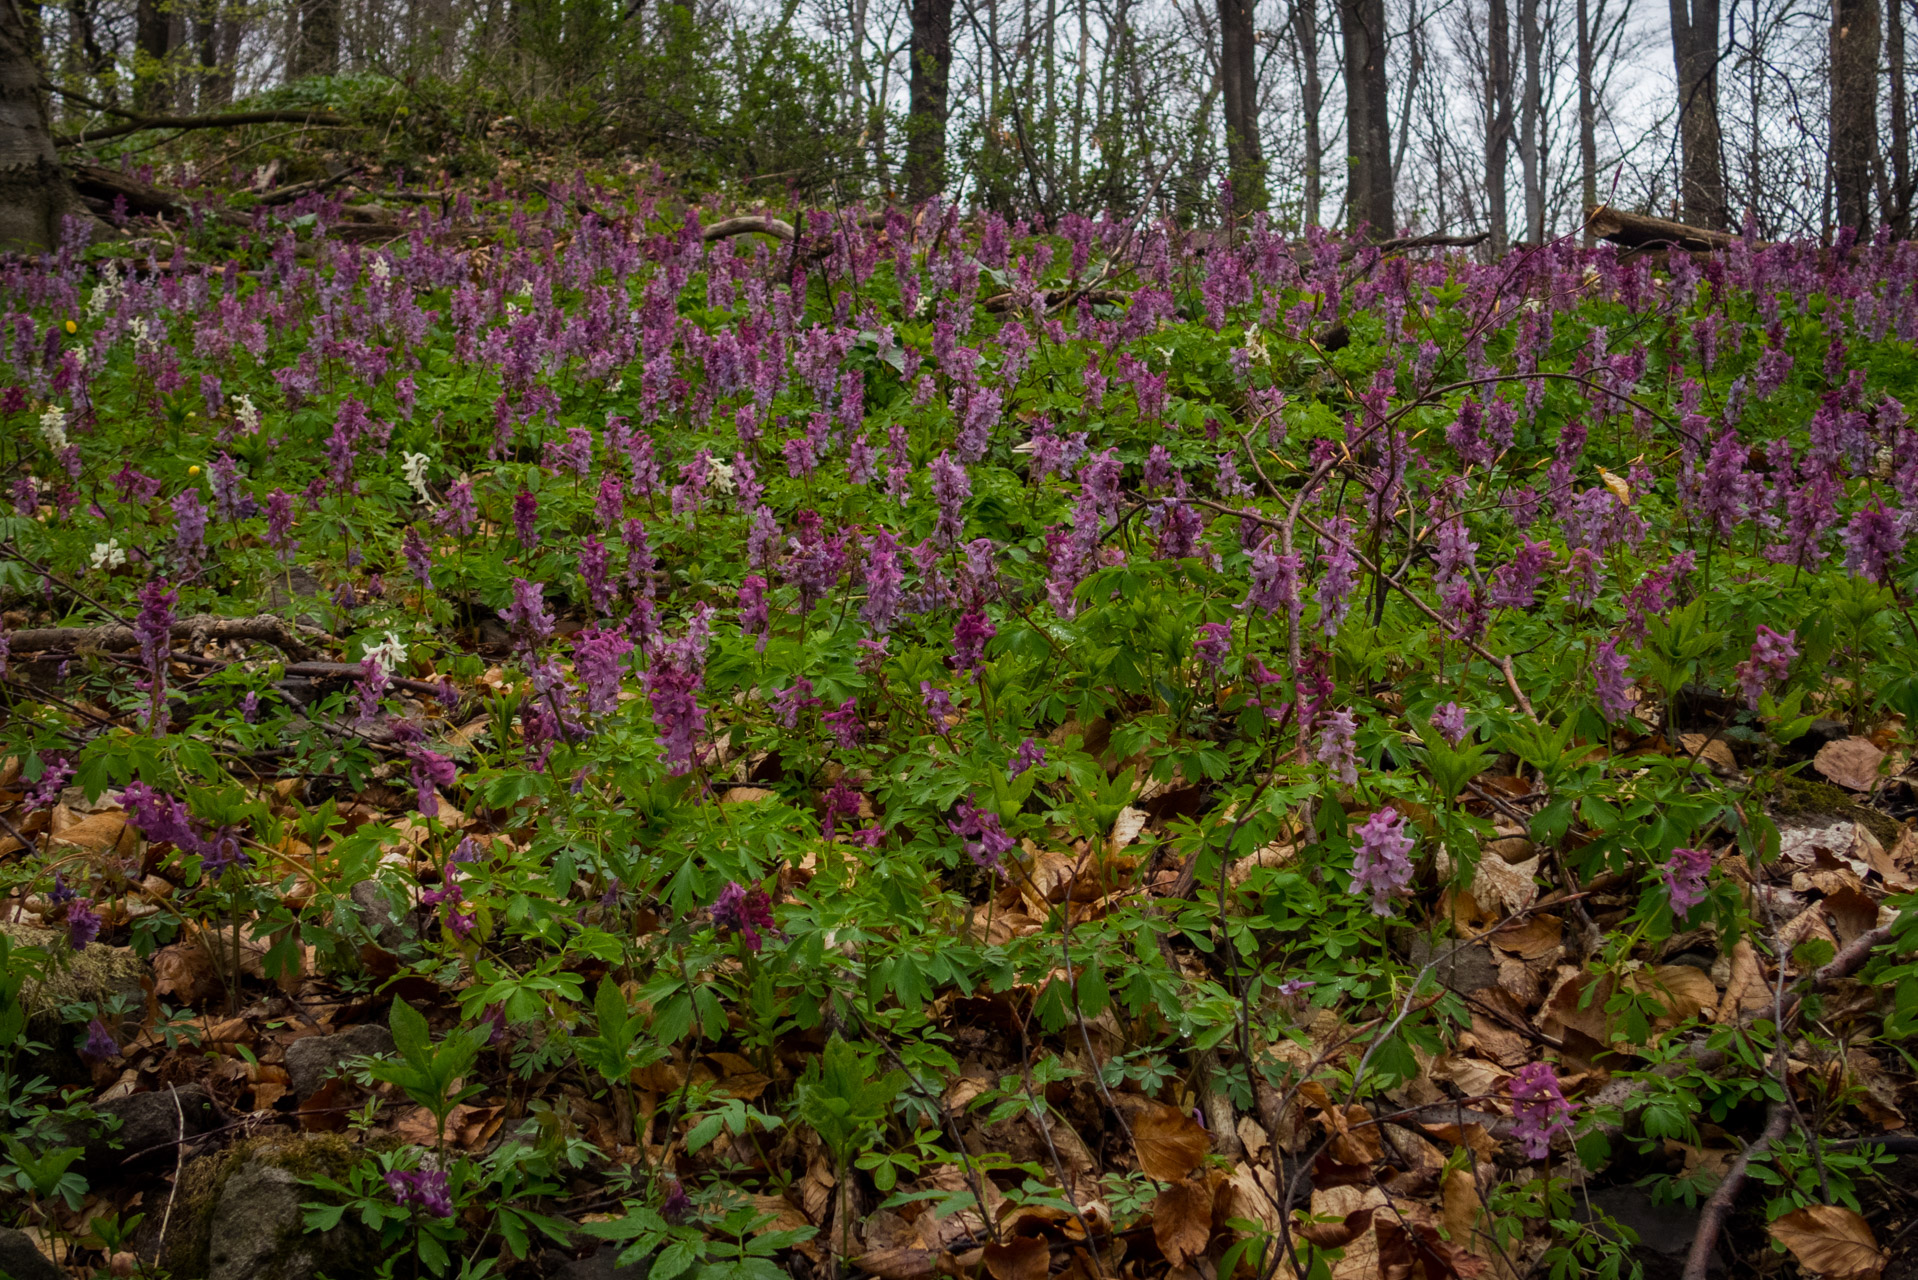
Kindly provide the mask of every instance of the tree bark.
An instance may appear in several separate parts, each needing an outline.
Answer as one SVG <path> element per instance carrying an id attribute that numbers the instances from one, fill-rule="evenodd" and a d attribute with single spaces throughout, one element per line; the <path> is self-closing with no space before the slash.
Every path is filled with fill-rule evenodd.
<path id="1" fill-rule="evenodd" d="M 951 44 L 952 0 L 911 0 L 910 73 L 906 174 L 908 195 L 915 202 L 939 193 L 945 187 L 945 160 Z"/>
<path id="2" fill-rule="evenodd" d="M 1867 235 L 1872 227 L 1871 201 L 1872 170 L 1877 138 L 1877 71 L 1881 32 L 1877 0 L 1833 0 L 1833 20 L 1830 33 L 1830 152 L 1839 226 Z"/>
<path id="3" fill-rule="evenodd" d="M 1887 16 L 1886 51 L 1889 70 L 1891 148 L 1891 201 L 1884 212 L 1896 235 L 1902 239 L 1911 235 L 1913 195 L 1918 181 L 1914 181 L 1911 162 L 1911 123 L 1905 63 L 1906 56 L 1904 4 L 1909 0 L 1891 0 Z"/>
<path id="4" fill-rule="evenodd" d="M 1391 134 L 1386 76 L 1386 28 L 1383 0 L 1338 0 L 1345 59 L 1349 169 L 1347 208 L 1349 226 L 1355 230 L 1364 226 L 1374 238 L 1390 237 L 1396 230 L 1392 176 Z"/>
<path id="5" fill-rule="evenodd" d="M 1576 0 L 1576 28 L 1579 138 L 1582 208 L 1589 210 L 1598 204 L 1597 179 L 1595 60 L 1594 40 L 1588 0 Z M 1584 246 L 1589 249 L 1595 245 L 1595 235 L 1588 222 L 1583 235 Z"/>
<path id="6" fill-rule="evenodd" d="M 1267 202 L 1258 115 L 1254 0 L 1218 0 L 1221 40 L 1221 77 L 1228 164 L 1232 184 L 1234 211 L 1242 213 L 1265 209 Z"/>
<path id="7" fill-rule="evenodd" d="M 134 106 L 137 111 L 152 113 L 167 110 L 171 103 L 166 78 L 166 64 L 172 48 L 172 22 L 162 0 L 137 0 L 135 16 L 135 36 L 136 56 Z"/>
<path id="8" fill-rule="evenodd" d="M 1682 158 L 1681 201 L 1686 223 L 1721 230 L 1728 226 L 1727 200 L 1722 161 L 1722 143 L 1717 94 L 1719 0 L 1688 0 L 1669 0 L 1672 42 L 1679 99 L 1679 129 Z"/>
<path id="9" fill-rule="evenodd" d="M 1493 257 L 1502 257 L 1508 248 L 1507 164 L 1512 128 L 1512 77 L 1510 51 L 1510 22 L 1507 0 L 1488 0 L 1488 25 L 1487 72 L 1485 91 L 1486 139 L 1485 179 L 1491 247 Z"/>
<path id="10" fill-rule="evenodd" d="M 336 74 L 339 68 L 340 0 L 305 0 L 298 8 L 298 24 L 292 56 L 289 61 L 289 78 Z"/>
<path id="11" fill-rule="evenodd" d="M 51 132 L 48 106 L 41 89 L 42 73 L 32 54 L 31 40 L 21 0 L 0 0 L 0 249 L 48 249 L 60 244 L 63 217 L 85 212 L 57 160 Z"/>
<path id="12" fill-rule="evenodd" d="M 1304 159 L 1302 224 L 1308 226 L 1319 225 L 1321 221 L 1323 193 L 1323 146 L 1321 134 L 1321 110 L 1323 95 L 1318 49 L 1317 0 L 1297 0 L 1293 13 L 1293 24 L 1301 65 L 1303 107 Z"/>
<path id="13" fill-rule="evenodd" d="M 1542 34 L 1539 23 L 1538 0 L 1519 0 L 1521 46 L 1524 68 L 1519 142 L 1526 212 L 1526 238 L 1532 245 L 1543 244 L 1545 236 L 1543 128 L 1542 111 Z"/>

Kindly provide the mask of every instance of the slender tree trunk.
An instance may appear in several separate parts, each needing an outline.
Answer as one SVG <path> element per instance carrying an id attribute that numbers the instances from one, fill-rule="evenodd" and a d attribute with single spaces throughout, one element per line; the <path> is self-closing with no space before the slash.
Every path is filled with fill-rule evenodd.
<path id="1" fill-rule="evenodd" d="M 1904 4 L 1909 0 L 1890 0 L 1887 16 L 1886 54 L 1889 65 L 1891 197 L 1885 212 L 1894 233 L 1902 239 L 1911 233 L 1915 181 L 1911 161 L 1911 139 L 1912 127 L 1907 84 Z"/>
<path id="2" fill-rule="evenodd" d="M 1877 132 L 1877 71 L 1881 32 L 1877 0 L 1834 0 L 1830 42 L 1830 149 L 1838 226 L 1868 234 L 1871 228 L 1871 179 Z"/>
<path id="3" fill-rule="evenodd" d="M 1542 144 L 1541 78 L 1542 40 L 1538 10 L 1539 0 L 1520 0 L 1519 9 L 1521 45 L 1524 69 L 1519 140 L 1526 214 L 1526 238 L 1533 246 L 1544 243 L 1544 182 Z"/>
<path id="4" fill-rule="evenodd" d="M 223 108 L 231 105 L 237 73 L 237 65 L 244 28 L 242 12 L 233 7 L 227 7 L 220 20 L 218 63 L 216 72 L 211 83 L 211 90 L 215 105 Z"/>
<path id="5" fill-rule="evenodd" d="M 117 82 L 106 79 L 113 66 L 111 56 L 100 46 L 93 0 L 68 0 L 67 6 L 70 38 L 78 47 L 88 76 L 97 81 L 106 81 L 98 87 L 109 104 L 117 104 L 118 98 Z"/>
<path id="6" fill-rule="evenodd" d="M 1427 62 L 1421 14 L 1418 9 L 1418 0 L 1412 0 L 1407 25 L 1407 46 L 1409 69 L 1401 101 L 1396 143 L 1391 155 L 1391 175 L 1394 189 L 1401 172 L 1404 159 L 1409 150 L 1411 120 L 1420 84 Z"/>
<path id="7" fill-rule="evenodd" d="M 952 0 L 911 0 L 910 79 L 906 176 L 909 197 L 918 202 L 944 189 L 948 86 L 951 58 Z"/>
<path id="8" fill-rule="evenodd" d="M 1722 142 L 1717 99 L 1717 84 L 1719 0 L 1689 0 L 1670 0 L 1671 32 L 1679 98 L 1679 127 L 1682 161 L 1680 189 L 1685 222 L 1712 229 L 1724 229 L 1727 224 L 1727 202 L 1722 163 Z"/>
<path id="9" fill-rule="evenodd" d="M 1597 150 L 1596 143 L 1595 54 L 1588 0 L 1576 0 L 1576 23 L 1579 141 L 1581 175 L 1581 217 L 1598 204 Z M 1584 247 L 1591 248 L 1596 242 L 1591 226 L 1587 225 L 1583 235 Z"/>
<path id="10" fill-rule="evenodd" d="M 1495 258 L 1503 256 L 1508 247 L 1507 165 L 1512 129 L 1512 77 L 1510 47 L 1510 22 L 1507 0 L 1488 0 L 1487 82 L 1485 87 L 1486 139 L 1485 177 L 1491 252 Z"/>
<path id="11" fill-rule="evenodd" d="M 166 63 L 171 50 L 171 19 L 163 0 L 137 0 L 135 19 L 135 41 L 136 61 L 134 103 L 137 110 L 152 113 L 165 110 L 170 104 L 166 80 Z"/>
<path id="12" fill-rule="evenodd" d="M 339 68 L 339 50 L 341 13 L 340 0 L 303 0 L 298 9 L 298 24 L 293 55 L 289 67 L 289 78 L 336 74 Z"/>
<path id="13" fill-rule="evenodd" d="M 17 250 L 51 248 L 59 243 L 65 215 L 85 213 L 57 160 L 51 133 L 48 105 L 41 89 L 43 74 L 34 57 L 27 17 L 21 0 L 0 0 L 0 247 Z"/>
<path id="14" fill-rule="evenodd" d="M 1293 24 L 1301 65 L 1303 109 L 1304 158 L 1302 223 L 1307 226 L 1320 225 L 1322 212 L 1323 150 L 1321 131 L 1321 110 L 1323 98 L 1318 46 L 1317 0 L 1297 0 L 1293 13 Z"/>
<path id="15" fill-rule="evenodd" d="M 1267 207 L 1262 148 L 1259 133 L 1254 0 L 1218 0 L 1221 41 L 1221 82 L 1228 162 L 1233 189 L 1233 208 L 1242 214 Z"/>
<path id="16" fill-rule="evenodd" d="M 1374 238 L 1387 238 L 1395 233 L 1394 194 L 1391 173 L 1391 135 L 1386 74 L 1386 29 L 1383 0 L 1338 0 L 1345 55 L 1347 142 L 1349 156 L 1348 223 L 1352 228 L 1366 227 Z"/>

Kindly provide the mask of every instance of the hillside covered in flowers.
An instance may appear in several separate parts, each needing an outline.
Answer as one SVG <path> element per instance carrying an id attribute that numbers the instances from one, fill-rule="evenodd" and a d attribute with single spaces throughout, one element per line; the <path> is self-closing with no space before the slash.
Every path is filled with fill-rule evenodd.
<path id="1" fill-rule="evenodd" d="M 1911 243 L 1741 244 L 1711 255 L 1545 245 L 1491 261 L 1441 249 L 1071 216 L 1039 228 L 945 207 L 738 212 L 579 179 L 522 200 L 499 189 L 404 205 L 375 233 L 317 194 L 223 225 L 0 266 L 4 707 L 0 707 L 0 1218 L 51 1276 L 642 1275 L 653 1280 L 1442 1277 L 1912 1274 L 1918 838 L 1911 758 L 1918 707 L 1918 429 L 1918 251 Z"/>

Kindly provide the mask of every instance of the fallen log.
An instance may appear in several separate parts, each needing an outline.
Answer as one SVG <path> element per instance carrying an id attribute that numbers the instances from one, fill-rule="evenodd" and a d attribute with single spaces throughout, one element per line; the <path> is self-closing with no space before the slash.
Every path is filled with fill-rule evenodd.
<path id="1" fill-rule="evenodd" d="M 316 652 L 285 620 L 272 614 L 243 618 L 225 618 L 208 615 L 196 615 L 176 620 L 171 627 L 171 638 L 195 642 L 260 642 L 277 648 L 299 663 L 311 659 Z M 118 623 L 95 627 L 60 627 L 19 629 L 5 634 L 13 655 L 68 649 L 79 651 L 121 652 L 138 647 L 141 641 L 133 628 Z"/>
<path id="2" fill-rule="evenodd" d="M 1606 205 L 1599 205 L 1589 211 L 1588 224 L 1594 235 L 1610 242 L 1632 248 L 1667 247 L 1699 252 L 1725 250 L 1737 243 L 1741 238 L 1733 234 L 1622 211 Z"/>

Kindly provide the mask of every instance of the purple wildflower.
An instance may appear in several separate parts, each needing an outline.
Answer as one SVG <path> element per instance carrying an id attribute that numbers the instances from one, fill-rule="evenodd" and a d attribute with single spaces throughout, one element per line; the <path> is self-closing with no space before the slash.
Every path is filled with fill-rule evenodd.
<path id="1" fill-rule="evenodd" d="M 31 788 L 23 803 L 28 812 L 51 807 L 57 803 L 63 790 L 74 775 L 74 766 L 65 756 L 51 753 L 43 760 L 43 769 L 40 777 Z"/>
<path id="2" fill-rule="evenodd" d="M 197 847 L 198 843 L 187 809 L 181 801 L 142 782 L 135 781 L 127 785 L 121 793 L 121 802 L 128 814 L 128 819 L 151 843 L 170 842 L 186 851 Z"/>
<path id="3" fill-rule="evenodd" d="M 1496 569 L 1489 601 L 1494 607 L 1528 609 L 1535 603 L 1539 580 L 1552 563 L 1553 555 L 1549 542 L 1522 539 L 1513 561 Z"/>
<path id="4" fill-rule="evenodd" d="M 1193 647 L 1195 656 L 1209 672 L 1216 674 L 1231 650 L 1231 634 L 1229 625 L 1218 623 L 1207 623 L 1199 625 Z"/>
<path id="5" fill-rule="evenodd" d="M 411 573 L 423 588 L 431 588 L 431 551 L 415 526 L 408 525 L 402 538 L 402 552 Z"/>
<path id="6" fill-rule="evenodd" d="M 728 882 L 710 909 L 712 920 L 720 929 L 737 933 L 748 951 L 759 952 L 762 946 L 761 928 L 772 932 L 773 921 L 770 897 L 764 890 L 756 887 L 750 890 L 736 882 Z"/>
<path id="7" fill-rule="evenodd" d="M 1576 609 L 1589 609 L 1596 600 L 1599 590 L 1599 576 L 1604 566 L 1601 554 L 1590 547 L 1579 547 L 1572 550 L 1563 576 L 1571 585 L 1566 601 Z"/>
<path id="8" fill-rule="evenodd" d="M 190 578 L 197 573 L 205 556 L 205 533 L 207 522 L 207 512 L 198 488 L 190 488 L 181 491 L 172 501 L 174 520 L 173 552 L 176 561 Z"/>
<path id="9" fill-rule="evenodd" d="M 950 830 L 963 839 L 965 852 L 981 869 L 1003 873 L 1002 857 L 1016 847 L 1015 841 L 1003 829 L 998 814 L 978 807 L 969 801 L 963 801 L 957 807 L 958 821 L 948 823 Z"/>
<path id="10" fill-rule="evenodd" d="M 447 1173 L 435 1170 L 400 1171 L 396 1170 L 385 1174 L 385 1181 L 398 1207 L 418 1207 L 431 1217 L 448 1218 L 454 1215 L 454 1206 L 450 1197 Z"/>
<path id="11" fill-rule="evenodd" d="M 833 736 L 841 751 L 849 751 L 857 748 L 863 735 L 863 727 L 855 697 L 849 697 L 837 709 L 823 713 L 820 721 Z"/>
<path id="12" fill-rule="evenodd" d="M 1660 878 L 1666 888 L 1673 916 L 1682 918 L 1705 897 L 1707 880 L 1713 863 L 1709 850 L 1698 848 L 1675 848 L 1667 862 L 1661 867 Z"/>
<path id="13" fill-rule="evenodd" d="M 1455 748 L 1468 734 L 1465 709 L 1456 703 L 1448 701 L 1435 709 L 1430 718 L 1433 728 Z"/>
<path id="14" fill-rule="evenodd" d="M 796 677 L 791 685 L 774 692 L 770 700 L 770 705 L 783 727 L 790 730 L 796 727 L 798 716 L 805 707 L 818 704 L 819 700 L 812 696 L 813 688 L 812 682 L 804 677 Z"/>
<path id="15" fill-rule="evenodd" d="M 970 494 L 970 479 L 964 466 L 954 461 L 943 451 L 931 464 L 931 488 L 938 510 L 933 536 L 938 545 L 949 548 L 956 545 L 963 530 L 963 503 Z"/>
<path id="16" fill-rule="evenodd" d="M 1340 709 L 1328 716 L 1322 727 L 1315 759 L 1330 768 L 1338 781 L 1347 786 L 1356 786 L 1358 779 L 1356 765 L 1356 722 L 1354 714 L 1348 709 Z"/>
<path id="17" fill-rule="evenodd" d="M 1391 898 L 1403 892 L 1410 882 L 1413 870 L 1409 855 L 1415 839 L 1404 830 L 1404 815 L 1388 806 L 1377 811 L 1354 831 L 1357 841 L 1351 878 L 1351 892 L 1369 891 L 1372 897 L 1371 911 L 1381 917 L 1392 915 Z"/>
<path id="18" fill-rule="evenodd" d="M 1283 607 L 1289 622 L 1296 623 L 1300 609 L 1299 576 L 1302 560 L 1298 554 L 1279 554 L 1276 535 L 1270 535 L 1251 553 L 1251 580 L 1247 595 L 1240 607 L 1244 609 L 1256 609 L 1269 617 Z"/>
<path id="19" fill-rule="evenodd" d="M 407 749 L 412 781 L 416 791 L 416 808 L 424 817 L 433 818 L 439 815 L 438 791 L 452 786 L 457 781 L 457 768 L 450 758 L 416 744 Z"/>
<path id="20" fill-rule="evenodd" d="M 293 496 L 277 488 L 268 496 L 266 507 L 267 543 L 285 560 L 297 544 L 291 536 L 294 520 Z"/>
<path id="21" fill-rule="evenodd" d="M 692 1212 L 692 1204 L 683 1184 L 677 1179 L 670 1179 L 667 1194 L 661 1204 L 659 1212 L 661 1217 L 669 1223 L 682 1223 Z"/>
<path id="22" fill-rule="evenodd" d="M 584 689 L 587 709 L 593 714 L 604 715 L 616 710 L 623 671 L 623 660 L 633 647 L 632 641 L 619 631 L 588 630 L 579 636 L 574 646 L 574 669 Z"/>
<path id="23" fill-rule="evenodd" d="M 514 629 L 520 642 L 529 649 L 535 649 L 553 632 L 554 618 L 545 608 L 543 600 L 543 584 L 516 577 L 513 584 L 514 603 L 499 614 L 500 618 Z"/>
<path id="24" fill-rule="evenodd" d="M 1631 713 L 1632 703 L 1628 695 L 1630 685 L 1627 659 L 1617 651 L 1616 642 L 1609 639 L 1599 645 L 1593 661 L 1593 674 L 1600 713 L 1609 721 L 1616 722 L 1624 719 Z"/>
<path id="25" fill-rule="evenodd" d="M 1843 539 L 1846 550 L 1846 566 L 1852 573 L 1874 581 L 1883 581 L 1887 568 L 1902 559 L 1904 539 L 1900 532 L 1901 521 L 1896 513 L 1887 511 L 1881 502 L 1875 500 L 1855 514 L 1845 530 Z"/>
<path id="26" fill-rule="evenodd" d="M 1547 1063 L 1533 1062 L 1520 1067 L 1513 1075 L 1509 1084 L 1514 1114 L 1514 1134 L 1523 1144 L 1528 1158 L 1536 1160 L 1548 1156 L 1552 1137 L 1571 1130 L 1574 1105 L 1566 1100 L 1555 1072 Z"/>
<path id="27" fill-rule="evenodd" d="M 970 673 L 982 666 L 985 644 L 997 634 L 996 629 L 983 613 L 970 610 L 961 616 L 954 629 L 954 667 L 961 675 Z"/>
<path id="28" fill-rule="evenodd" d="M 120 1054 L 120 1046 L 102 1019 L 96 1017 L 89 1022 L 87 1029 L 88 1033 L 80 1051 L 84 1057 L 97 1061 L 104 1061 Z"/>
<path id="29" fill-rule="evenodd" d="M 737 592 L 738 612 L 741 635 L 757 637 L 755 651 L 764 653 L 770 634 L 770 611 L 767 579 L 754 573 L 744 578 Z"/>
<path id="30" fill-rule="evenodd" d="M 1350 606 L 1351 593 L 1357 584 L 1359 566 L 1353 542 L 1353 530 L 1349 520 L 1338 516 L 1327 527 L 1330 545 L 1325 554 L 1324 571 L 1320 580 L 1317 596 L 1321 611 L 1320 624 L 1328 637 L 1336 637 Z"/>
<path id="31" fill-rule="evenodd" d="M 74 952 L 82 951 L 98 937 L 104 921 L 93 907 L 92 900 L 85 898 L 77 898 L 68 904 L 65 918 L 69 945 Z"/>
<path id="32" fill-rule="evenodd" d="M 165 732 L 164 690 L 167 667 L 170 656 L 170 640 L 174 606 L 177 596 L 163 578 L 144 583 L 139 592 L 140 609 L 134 626 L 149 684 L 149 727 L 156 736 Z"/>
<path id="33" fill-rule="evenodd" d="M 959 717 L 948 693 L 944 690 L 934 686 L 928 681 L 920 681 L 922 706 L 932 720 L 937 731 L 944 736 Z"/>
<path id="34" fill-rule="evenodd" d="M 1020 745 L 1011 764 L 1010 777 L 1015 778 L 1032 769 L 1044 766 L 1046 759 L 1046 747 L 1028 736 Z"/>
<path id="35" fill-rule="evenodd" d="M 514 498 L 512 517 L 516 537 L 523 550 L 529 553 L 536 548 L 540 540 L 537 525 L 539 506 L 537 499 L 529 490 L 521 489 Z"/>
<path id="36" fill-rule="evenodd" d="M 1761 623 L 1757 628 L 1749 659 L 1734 668 L 1749 709 L 1758 710 L 1760 697 L 1767 688 L 1788 676 L 1791 663 L 1796 658 L 1795 629 L 1780 633 Z"/>

